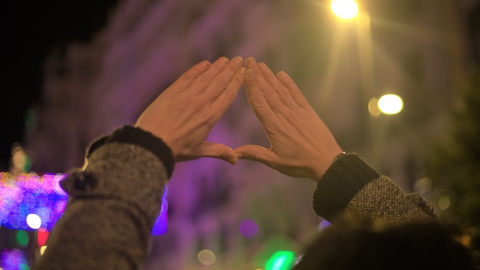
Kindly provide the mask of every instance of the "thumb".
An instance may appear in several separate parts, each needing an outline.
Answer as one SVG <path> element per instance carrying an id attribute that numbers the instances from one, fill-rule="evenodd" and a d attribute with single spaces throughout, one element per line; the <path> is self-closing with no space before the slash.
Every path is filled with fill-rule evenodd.
<path id="1" fill-rule="evenodd" d="M 239 159 L 244 159 L 257 161 L 262 163 L 268 166 L 272 166 L 275 160 L 279 159 L 278 158 L 276 154 L 270 150 L 260 146 L 256 145 L 244 145 L 236 148 L 235 151 Z"/>
<path id="2" fill-rule="evenodd" d="M 237 155 L 231 148 L 225 145 L 218 143 L 208 142 L 204 142 L 200 148 L 200 156 L 206 157 L 210 157 L 220 159 L 228 162 L 232 164 L 233 165 L 235 165 L 237 161 L 238 160 Z"/>

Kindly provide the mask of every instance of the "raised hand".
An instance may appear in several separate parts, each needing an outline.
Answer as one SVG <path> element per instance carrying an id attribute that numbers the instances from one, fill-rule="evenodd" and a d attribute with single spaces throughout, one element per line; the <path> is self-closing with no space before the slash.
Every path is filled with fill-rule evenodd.
<path id="1" fill-rule="evenodd" d="M 230 62 L 227 58 L 223 57 L 211 64 L 206 60 L 194 66 L 184 74 L 161 94 L 143 113 L 134 125 L 150 132 L 164 141 L 171 149 L 176 161 L 192 160 L 201 157 L 212 157 L 221 159 L 236 164 L 237 156 L 232 149 L 222 144 L 205 141 L 214 125 L 226 111 L 235 98 L 244 80 L 245 70 L 241 57 L 235 57 Z"/>
<path id="2" fill-rule="evenodd" d="M 238 147 L 235 151 L 239 158 L 258 161 L 289 176 L 300 177 L 307 177 L 318 181 L 335 159 L 342 151 L 329 130 L 319 117 L 290 77 L 285 72 L 279 72 L 276 77 L 264 63 L 256 63 L 253 58 L 247 58 L 246 63 L 247 69 L 245 79 L 245 85 L 249 102 L 261 124 L 271 145 L 269 149 L 256 145 L 246 145 Z"/>

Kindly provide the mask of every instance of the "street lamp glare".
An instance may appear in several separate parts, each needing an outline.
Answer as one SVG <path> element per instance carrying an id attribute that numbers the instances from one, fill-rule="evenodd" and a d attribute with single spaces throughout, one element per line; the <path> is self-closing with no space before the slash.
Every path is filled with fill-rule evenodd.
<path id="1" fill-rule="evenodd" d="M 331 4 L 331 8 L 334 13 L 334 14 L 343 19 L 351 19 L 355 17 L 358 13 L 358 7 L 357 3 L 353 0 L 333 0 Z"/>
<path id="2" fill-rule="evenodd" d="M 385 114 L 396 114 L 400 112 L 403 108 L 403 102 L 401 98 L 397 95 L 392 94 L 388 94 L 381 97 L 378 101 L 378 106 L 381 112 Z"/>

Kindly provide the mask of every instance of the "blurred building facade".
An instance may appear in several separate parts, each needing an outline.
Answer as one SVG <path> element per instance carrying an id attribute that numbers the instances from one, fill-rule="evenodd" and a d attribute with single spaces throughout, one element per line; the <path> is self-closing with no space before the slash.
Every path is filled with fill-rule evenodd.
<path id="1" fill-rule="evenodd" d="M 284 70 L 294 79 L 345 150 L 358 153 L 383 173 L 391 176 L 404 189 L 411 190 L 415 181 L 423 177 L 423 150 L 431 136 L 445 129 L 445 111 L 452 105 L 455 87 L 469 70 L 472 51 L 466 19 L 478 1 L 432 0 L 384 1 L 372 0 L 361 3 L 370 20 L 368 25 L 355 21 L 339 21 L 329 10 L 329 2 L 290 1 L 216 0 L 126 0 L 112 12 L 108 25 L 87 44 L 74 43 L 63 51 L 53 51 L 45 64 L 44 104 L 36 110 L 38 125 L 27 137 L 26 148 L 34 153 L 33 170 L 47 172 L 62 172 L 82 165 L 85 148 L 91 140 L 120 126 L 134 123 L 144 107 L 193 64 L 204 59 L 213 61 L 220 56 L 253 56 L 269 65 L 274 72 Z M 169 185 L 169 231 L 166 235 L 154 238 L 152 253 L 144 269 L 154 269 L 161 264 L 166 269 L 262 269 L 266 260 L 277 250 L 299 250 L 317 230 L 319 221 L 310 208 L 314 183 L 304 179 L 291 179 L 259 164 L 241 160 L 235 167 L 212 158 L 176 164 L 174 176 Z M 234 148 L 245 143 L 268 146 L 268 142 L 242 91 L 212 132 L 209 140 L 221 142 Z M 404 98 L 405 110 L 396 116 L 371 116 L 367 109 L 368 101 L 385 93 L 396 93 Z M 204 249 L 210 250 L 216 255 L 214 263 L 208 266 L 198 261 L 197 254 Z M 259 230 L 245 238 L 240 231 L 241 223 L 254 220 Z"/>

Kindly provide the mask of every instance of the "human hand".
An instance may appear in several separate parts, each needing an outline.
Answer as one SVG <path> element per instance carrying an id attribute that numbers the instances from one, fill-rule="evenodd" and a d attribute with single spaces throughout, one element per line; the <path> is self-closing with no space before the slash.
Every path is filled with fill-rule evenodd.
<path id="1" fill-rule="evenodd" d="M 308 177 L 317 182 L 336 158 L 342 151 L 331 133 L 290 77 L 285 72 L 279 72 L 276 77 L 264 63 L 256 63 L 253 58 L 247 58 L 246 63 L 247 69 L 245 79 L 245 85 L 249 102 L 261 124 L 271 145 L 269 149 L 256 145 L 246 145 L 235 148 L 238 158 L 258 161 L 278 171 L 290 176 L 299 177 Z"/>
<path id="2" fill-rule="evenodd" d="M 245 69 L 241 57 L 236 57 L 229 61 L 226 57 L 221 57 L 211 65 L 208 61 L 200 62 L 186 72 L 160 95 L 142 114 L 134 125 L 150 132 L 164 141 L 171 149 L 176 161 L 182 161 L 196 159 L 200 157 L 214 157 L 235 164 L 237 160 L 237 156 L 231 148 L 222 144 L 205 141 L 208 135 L 215 124 L 226 111 L 235 98 L 244 80 Z"/>

